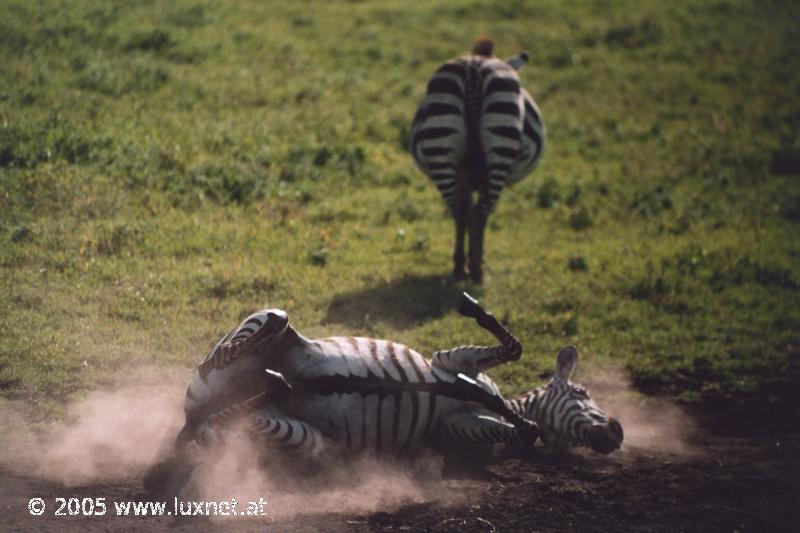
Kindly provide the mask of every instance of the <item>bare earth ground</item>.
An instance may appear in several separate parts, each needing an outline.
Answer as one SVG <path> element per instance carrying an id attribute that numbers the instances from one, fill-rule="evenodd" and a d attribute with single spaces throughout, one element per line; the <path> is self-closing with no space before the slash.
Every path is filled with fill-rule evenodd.
<path id="1" fill-rule="evenodd" d="M 53 483 L 16 475 L 0 474 L 1 529 L 12 531 L 72 530 L 95 531 L 264 531 L 642 531 L 796 531 L 800 515 L 800 432 L 797 422 L 797 405 L 783 405 L 779 412 L 768 405 L 694 409 L 690 413 L 699 429 L 690 442 L 695 451 L 687 455 L 630 448 L 607 457 L 586 453 L 573 453 L 559 457 L 540 454 L 528 457 L 505 457 L 483 470 L 448 474 L 443 486 L 465 497 L 458 505 L 449 507 L 433 503 L 412 503 L 390 513 L 383 512 L 361 515 L 310 512 L 288 520 L 252 519 L 221 517 L 215 520 L 165 517 L 117 517 L 112 510 L 102 517 L 53 516 L 54 497 L 106 497 L 107 501 L 158 499 L 143 492 L 140 480 L 66 488 Z M 31 516 L 26 505 L 31 497 L 42 497 L 49 507 L 43 516 Z"/>

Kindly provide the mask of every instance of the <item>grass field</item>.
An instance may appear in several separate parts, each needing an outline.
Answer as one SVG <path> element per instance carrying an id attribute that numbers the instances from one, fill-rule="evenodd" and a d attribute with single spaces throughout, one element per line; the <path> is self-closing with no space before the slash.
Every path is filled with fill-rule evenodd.
<path id="1" fill-rule="evenodd" d="M 467 287 L 523 340 L 524 361 L 495 372 L 508 391 L 522 391 L 551 373 L 558 348 L 575 343 L 583 353 L 581 378 L 602 365 L 625 370 L 639 390 L 694 402 L 709 398 L 773 397 L 799 382 L 800 360 L 800 4 L 788 1 L 524 1 L 244 2 L 37 2 L 0 0 L 0 394 L 43 418 L 63 414 L 63 402 L 101 384 L 118 381 L 140 366 L 193 366 L 239 318 L 262 307 L 282 307 L 306 337 L 356 332 L 401 341 L 427 353 L 459 344 L 492 342 L 489 336 L 453 311 L 461 286 L 450 282 L 453 224 L 435 188 L 414 167 L 405 147 L 411 119 L 434 67 L 468 49 L 476 35 L 491 34 L 501 57 L 528 50 L 532 58 L 520 76 L 540 105 L 550 138 L 545 157 L 536 172 L 503 195 L 487 231 L 485 285 Z"/>

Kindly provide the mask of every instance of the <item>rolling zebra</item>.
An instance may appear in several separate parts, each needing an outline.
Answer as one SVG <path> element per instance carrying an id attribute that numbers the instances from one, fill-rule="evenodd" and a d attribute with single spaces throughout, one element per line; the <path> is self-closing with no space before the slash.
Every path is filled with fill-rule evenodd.
<path id="1" fill-rule="evenodd" d="M 477 40 L 472 54 L 453 59 L 441 65 L 428 82 L 426 96 L 415 114 L 410 135 L 410 151 L 420 169 L 432 179 L 448 205 L 455 220 L 456 234 L 453 275 L 458 281 L 465 276 L 464 237 L 469 230 L 469 274 L 477 283 L 482 281 L 483 242 L 487 218 L 505 186 L 520 180 L 530 173 L 540 159 L 546 136 L 539 109 L 532 97 L 521 85 L 517 71 L 528 59 L 524 52 L 504 62 L 493 55 L 493 42 L 487 39 Z M 477 190 L 478 202 L 473 206 L 472 195 Z"/>
<path id="2" fill-rule="evenodd" d="M 519 341 L 465 293 L 460 311 L 494 334 L 501 343 L 496 346 L 464 346 L 434 353 L 430 360 L 403 344 L 361 337 L 334 337 L 309 341 L 291 327 L 285 312 L 275 309 L 254 313 L 222 339 L 200 364 L 187 391 L 185 405 L 186 423 L 176 439 L 176 450 L 205 449 L 224 442 L 231 431 L 245 431 L 268 449 L 319 457 L 325 453 L 378 452 L 401 455 L 427 445 L 438 449 L 486 451 L 496 444 L 532 446 L 540 434 L 550 447 L 584 445 L 606 454 L 620 447 L 623 438 L 620 424 L 603 413 L 582 388 L 568 381 L 577 360 L 577 351 L 569 346 L 558 355 L 558 371 L 549 385 L 512 400 L 503 399 L 495 383 L 484 372 L 492 367 L 519 359 L 523 350 Z"/>

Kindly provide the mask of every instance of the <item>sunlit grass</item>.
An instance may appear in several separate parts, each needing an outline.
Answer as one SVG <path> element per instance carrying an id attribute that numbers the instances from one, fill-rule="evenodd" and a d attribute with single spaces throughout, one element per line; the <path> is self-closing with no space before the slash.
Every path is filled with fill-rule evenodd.
<path id="1" fill-rule="evenodd" d="M 532 176 L 504 193 L 488 228 L 485 286 L 468 288 L 508 324 L 527 346 L 524 360 L 497 373 L 510 390 L 524 390 L 552 369 L 554 353 L 568 343 L 578 344 L 588 365 L 620 364 L 643 390 L 698 399 L 705 395 L 766 394 L 775 381 L 797 380 L 800 321 L 800 231 L 798 62 L 797 7 L 791 3 L 719 2 L 412 2 L 250 2 L 36 3 L 3 1 L 0 39 L 0 392 L 50 413 L 66 398 L 142 364 L 191 366 L 242 316 L 262 307 L 284 307 L 300 331 L 309 336 L 356 332 L 404 341 L 425 352 L 492 339 L 452 310 L 461 287 L 448 280 L 454 227 L 434 187 L 416 170 L 404 148 L 410 121 L 429 75 L 438 63 L 467 49 L 476 34 L 491 34 L 504 57 L 526 48 L 532 55 L 521 77 L 541 105 L 550 138 L 544 161 Z"/>

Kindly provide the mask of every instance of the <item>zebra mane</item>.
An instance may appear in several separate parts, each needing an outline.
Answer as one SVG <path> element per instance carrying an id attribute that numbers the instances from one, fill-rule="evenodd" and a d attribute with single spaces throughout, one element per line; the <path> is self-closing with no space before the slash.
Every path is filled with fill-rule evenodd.
<path id="1" fill-rule="evenodd" d="M 493 55 L 494 42 L 491 38 L 487 37 L 480 37 L 474 42 L 473 53 L 475 55 L 484 56 L 489 57 Z"/>

